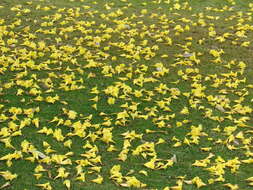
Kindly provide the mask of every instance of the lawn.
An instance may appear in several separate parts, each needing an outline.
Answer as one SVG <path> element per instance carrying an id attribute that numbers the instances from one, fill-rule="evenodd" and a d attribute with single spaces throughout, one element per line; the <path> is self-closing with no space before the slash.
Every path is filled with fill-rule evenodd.
<path id="1" fill-rule="evenodd" d="M 249 190 L 253 188 L 253 109 L 253 2 L 249 0 L 114 0 L 107 1 L 99 0 L 0 0 L 0 7 L 0 190 L 91 190 L 95 189 L 110 190 L 122 189 L 193 190 Z"/>

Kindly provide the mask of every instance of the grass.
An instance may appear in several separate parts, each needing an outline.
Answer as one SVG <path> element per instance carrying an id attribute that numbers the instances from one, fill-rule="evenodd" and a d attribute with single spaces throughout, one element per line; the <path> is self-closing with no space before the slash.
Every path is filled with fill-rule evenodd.
<path id="1" fill-rule="evenodd" d="M 102 189 L 191 189 L 218 189 L 245 190 L 253 188 L 251 182 L 245 180 L 252 177 L 252 85 L 252 20 L 253 7 L 250 0 L 232 0 L 222 1 L 218 0 L 194 1 L 174 0 L 166 1 L 162 0 L 146 1 L 123 0 L 119 1 L 63 0 L 55 1 L 47 0 L 29 1 L 5 0 L 0 2 L 0 147 L 0 189 L 12 190 L 63 189 L 83 190 Z M 66 177 L 56 178 L 60 167 L 65 168 Z M 81 166 L 86 180 L 77 180 L 80 175 L 76 168 Z M 38 151 L 49 160 L 48 164 L 40 157 L 36 157 L 33 151 Z M 112 178 L 111 169 L 115 166 L 121 166 L 121 171 L 112 173 L 118 177 Z M 44 127 L 52 130 L 47 134 L 38 132 Z M 155 159 L 154 166 L 147 167 L 146 163 Z M 196 161 L 207 163 L 202 167 L 195 165 Z M 40 164 L 46 171 L 34 171 Z M 15 159 L 17 151 L 21 151 L 22 157 Z M 7 154 L 13 154 L 14 158 L 4 159 Z M 56 155 L 65 158 L 61 161 L 54 159 Z M 122 151 L 127 151 L 126 158 L 121 157 Z M 66 180 L 70 182 L 70 187 L 65 186 Z M 69 146 L 65 145 L 68 140 L 73 143 Z M 166 166 L 166 162 L 172 162 L 172 166 Z M 49 186 L 37 185 L 51 183 Z M 92 181 L 98 178 L 104 181 Z M 64 163 L 69 158 L 69 164 Z M 12 173 L 7 175 L 6 170 Z M 56 133 L 60 130 L 62 135 Z M 124 135 L 129 132 L 129 137 Z"/>

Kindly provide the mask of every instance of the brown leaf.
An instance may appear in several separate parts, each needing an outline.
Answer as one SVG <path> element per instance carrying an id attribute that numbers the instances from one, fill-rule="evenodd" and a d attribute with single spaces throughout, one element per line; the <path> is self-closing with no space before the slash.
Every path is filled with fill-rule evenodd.
<path id="1" fill-rule="evenodd" d="M 8 187 L 11 186 L 10 182 L 7 182 L 1 186 L 0 189 L 3 189 Z"/>
<path id="2" fill-rule="evenodd" d="M 216 109 L 217 109 L 222 112 L 225 112 L 225 109 L 220 105 L 216 105 Z"/>

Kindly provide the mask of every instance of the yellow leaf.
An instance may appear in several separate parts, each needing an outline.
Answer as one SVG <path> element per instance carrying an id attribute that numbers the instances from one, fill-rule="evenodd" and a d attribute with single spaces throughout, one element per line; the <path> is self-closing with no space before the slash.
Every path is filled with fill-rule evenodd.
<path id="1" fill-rule="evenodd" d="M 121 171 L 120 173 L 121 167 L 120 165 L 115 165 L 111 168 L 110 173 L 111 176 L 109 177 L 119 184 L 121 184 L 123 181 L 123 177 Z"/>
<path id="2" fill-rule="evenodd" d="M 53 134 L 53 135 L 56 139 L 56 140 L 61 142 L 62 141 L 65 139 L 63 135 L 62 134 L 62 130 L 60 129 L 56 129 Z"/>
<path id="3" fill-rule="evenodd" d="M 86 181 L 85 174 L 86 173 L 80 173 L 79 176 L 78 176 L 74 179 L 84 182 Z"/>
<path id="4" fill-rule="evenodd" d="M 112 140 L 112 131 L 111 133 L 112 129 L 113 128 L 104 128 L 102 132 L 103 136 L 102 136 L 101 140 L 107 143 L 107 144 L 111 142 L 115 142 Z"/>
<path id="5" fill-rule="evenodd" d="M 253 158 L 249 158 L 251 159 L 243 160 L 241 161 L 244 163 L 248 163 L 249 164 L 253 163 Z"/>
<path id="6" fill-rule="evenodd" d="M 140 170 L 139 173 L 144 175 L 147 176 L 148 176 L 148 173 L 144 170 Z"/>
<path id="7" fill-rule="evenodd" d="M 172 146 L 174 147 L 178 147 L 182 145 L 182 143 L 181 142 L 177 142 Z"/>
<path id="8" fill-rule="evenodd" d="M 127 187 L 135 187 L 139 188 L 146 187 L 146 184 L 145 184 L 141 182 L 135 177 L 134 176 L 130 177 L 126 176 L 128 177 L 125 177 L 127 185 L 129 186 Z"/>
<path id="9" fill-rule="evenodd" d="M 233 185 L 229 183 L 222 185 L 226 187 L 227 187 L 231 190 L 239 190 L 239 186 L 237 184 Z"/>
<path id="10" fill-rule="evenodd" d="M 188 115 L 189 113 L 189 111 L 187 107 L 185 107 L 179 112 L 182 114 Z"/>
<path id="11" fill-rule="evenodd" d="M 125 161 L 127 159 L 127 155 L 129 151 L 129 149 L 125 148 L 127 149 L 124 149 L 120 152 L 118 156 L 118 160 Z"/>
<path id="12" fill-rule="evenodd" d="M 90 100 L 96 102 L 98 102 L 99 99 L 98 96 L 93 97 L 95 98 L 89 99 Z"/>
<path id="13" fill-rule="evenodd" d="M 13 145 L 11 143 L 11 139 L 9 136 L 8 138 L 0 139 L 0 142 L 4 143 L 6 148 L 10 148 L 15 149 Z"/>
<path id="14" fill-rule="evenodd" d="M 246 181 L 250 181 L 253 182 L 253 177 L 249 177 L 251 178 L 247 178 Z"/>
<path id="15" fill-rule="evenodd" d="M 39 165 L 33 170 L 37 173 L 41 172 L 46 171 L 43 167 L 42 165 Z"/>
<path id="16" fill-rule="evenodd" d="M 52 187 L 50 183 L 48 181 L 47 183 L 41 184 L 36 184 L 36 186 L 41 187 L 45 190 L 52 190 Z"/>
<path id="17" fill-rule="evenodd" d="M 91 107 L 95 109 L 96 111 L 97 109 L 97 104 L 93 104 Z"/>
<path id="18" fill-rule="evenodd" d="M 71 148 L 72 142 L 72 140 L 70 139 L 66 141 L 65 140 L 64 145 L 66 147 Z"/>
<path id="19" fill-rule="evenodd" d="M 103 177 L 99 175 L 98 176 L 96 179 L 90 180 L 93 182 L 98 184 L 102 184 L 103 180 Z"/>
<path id="20" fill-rule="evenodd" d="M 111 105 L 115 103 L 115 98 L 111 97 L 109 97 L 107 101 L 108 104 Z"/>
<path id="21" fill-rule="evenodd" d="M 17 174 L 13 174 L 9 171 L 0 171 L 0 175 L 6 180 L 10 180 L 11 181 L 16 178 L 17 178 Z"/>
<path id="22" fill-rule="evenodd" d="M 71 110 L 67 113 L 67 114 L 70 120 L 71 119 L 75 119 L 77 117 L 77 113 L 75 111 Z"/>
<path id="23" fill-rule="evenodd" d="M 197 185 L 197 188 L 199 188 L 203 186 L 206 186 L 205 182 L 204 184 L 203 182 L 199 177 L 195 177 L 192 179 L 192 183 Z"/>
<path id="24" fill-rule="evenodd" d="M 211 147 L 204 147 L 199 149 L 202 149 L 200 150 L 207 152 L 211 150 L 213 148 Z"/>
<path id="25" fill-rule="evenodd" d="M 165 140 L 161 138 L 159 138 L 158 143 L 157 141 L 156 145 L 165 143 Z"/>
<path id="26" fill-rule="evenodd" d="M 155 164 L 156 158 L 155 157 L 153 158 L 148 162 L 143 165 L 146 166 L 146 167 L 151 169 L 155 169 Z"/>
<path id="27" fill-rule="evenodd" d="M 110 145 L 107 149 L 108 152 L 117 151 L 117 150 L 114 145 Z"/>
<path id="28" fill-rule="evenodd" d="M 57 170 L 58 174 L 54 179 L 61 178 L 67 178 L 69 176 L 69 172 L 65 172 L 65 168 L 61 167 Z"/>
<path id="29" fill-rule="evenodd" d="M 70 180 L 65 180 L 63 183 L 67 188 L 69 190 L 71 186 Z"/>
<path id="30" fill-rule="evenodd" d="M 42 174 L 40 173 L 36 173 L 34 174 L 33 174 L 37 180 L 41 178 L 42 176 Z"/>

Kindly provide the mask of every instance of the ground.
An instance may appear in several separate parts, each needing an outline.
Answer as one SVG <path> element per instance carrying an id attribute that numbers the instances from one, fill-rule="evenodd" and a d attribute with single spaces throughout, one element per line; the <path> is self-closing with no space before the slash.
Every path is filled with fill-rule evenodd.
<path id="1" fill-rule="evenodd" d="M 183 189 L 248 190 L 253 186 L 252 114 L 253 96 L 253 65 L 253 27 L 252 23 L 253 3 L 249 0 L 190 0 L 114 0 L 108 1 L 96 0 L 38 0 L 34 1 L 18 0 L 1 0 L 0 6 L 0 189 L 13 190 L 48 190 L 71 189 L 75 190 L 110 189 L 148 189 L 179 190 Z"/>

